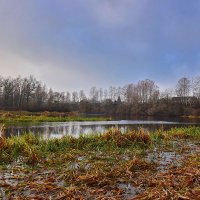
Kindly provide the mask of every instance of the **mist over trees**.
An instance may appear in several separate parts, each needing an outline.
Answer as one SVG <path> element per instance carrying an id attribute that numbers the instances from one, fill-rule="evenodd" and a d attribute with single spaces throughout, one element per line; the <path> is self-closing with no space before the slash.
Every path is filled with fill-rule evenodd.
<path id="1" fill-rule="evenodd" d="M 84 90 L 69 92 L 70 91 L 60 92 L 54 91 L 43 83 L 32 76 L 23 78 L 21 77 L 14 78 L 10 77 L 4 77 L 0 76 L 0 109 L 9 110 L 47 111 L 57 111 L 64 112 L 77 111 L 81 113 L 100 114 L 107 114 L 111 115 L 115 114 L 128 115 L 200 115 L 200 76 L 189 79 L 185 77 L 180 78 L 174 88 L 170 88 L 163 91 L 160 90 L 158 85 L 152 80 L 147 79 L 139 81 L 138 83 L 133 83 L 120 87 L 111 86 L 106 89 L 94 87 L 93 85 L 87 95 Z"/>

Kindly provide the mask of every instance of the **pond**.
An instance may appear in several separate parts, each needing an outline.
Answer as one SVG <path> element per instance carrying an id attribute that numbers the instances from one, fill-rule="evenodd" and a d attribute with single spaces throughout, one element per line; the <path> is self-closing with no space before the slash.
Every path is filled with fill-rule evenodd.
<path id="1" fill-rule="evenodd" d="M 19 135 L 23 134 L 27 132 L 31 132 L 35 134 L 40 136 L 45 139 L 52 138 L 60 138 L 66 135 L 71 135 L 77 138 L 81 134 L 103 133 L 110 128 L 116 127 L 120 129 L 124 132 L 128 130 L 136 130 L 142 127 L 150 131 L 152 131 L 161 128 L 165 130 L 169 129 L 173 127 L 190 126 L 194 125 L 195 126 L 200 126 L 200 124 L 197 120 L 196 122 L 192 121 L 186 121 L 184 122 L 176 119 L 170 120 L 162 120 L 162 121 L 155 119 L 137 120 L 117 120 L 111 121 L 79 122 L 48 122 L 36 124 L 24 124 L 6 125 L 5 133 L 6 137 L 13 135 Z"/>

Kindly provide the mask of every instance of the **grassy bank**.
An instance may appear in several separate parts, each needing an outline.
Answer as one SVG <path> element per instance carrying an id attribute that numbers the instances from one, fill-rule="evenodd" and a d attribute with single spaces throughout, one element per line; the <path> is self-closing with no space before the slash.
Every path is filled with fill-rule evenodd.
<path id="1" fill-rule="evenodd" d="M 199 193 L 200 184 L 199 179 L 200 172 L 199 168 L 200 164 L 199 153 L 200 131 L 200 127 L 190 127 L 188 128 L 174 128 L 168 131 L 158 130 L 151 133 L 143 129 L 136 131 L 131 131 L 124 133 L 117 129 L 112 129 L 101 135 L 80 136 L 79 138 L 75 138 L 68 136 L 61 139 L 42 140 L 30 133 L 20 137 L 0 138 L 0 159 L 1 163 L 0 178 L 0 188 L 4 188 L 0 197 L 26 199 L 47 199 L 51 198 L 56 199 L 114 199 L 194 199 Z"/>
<path id="2" fill-rule="evenodd" d="M 200 116 L 194 115 L 185 115 L 181 117 L 183 117 L 183 118 L 196 119 L 200 119 Z"/>
<path id="3" fill-rule="evenodd" d="M 31 122 L 35 123 L 40 122 L 58 122 L 77 121 L 107 121 L 111 120 L 111 118 L 105 117 L 83 117 L 78 114 L 79 113 L 73 112 L 68 113 L 50 112 L 38 112 L 32 113 L 34 112 L 20 111 L 9 111 L 11 112 L 0 111 L 0 122 L 3 123 L 26 123 Z"/>

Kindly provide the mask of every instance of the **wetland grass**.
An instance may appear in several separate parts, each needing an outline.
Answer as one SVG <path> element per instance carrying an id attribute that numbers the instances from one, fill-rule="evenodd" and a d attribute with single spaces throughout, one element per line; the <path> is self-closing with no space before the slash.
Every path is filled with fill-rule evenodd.
<path id="1" fill-rule="evenodd" d="M 159 130 L 154 132 L 149 132 L 143 129 L 136 131 L 130 131 L 123 133 L 118 129 L 111 129 L 103 134 L 89 135 L 82 135 L 77 138 L 67 136 L 60 139 L 55 139 L 43 140 L 36 136 L 30 133 L 23 135 L 19 137 L 13 136 L 9 138 L 1 137 L 0 142 L 0 159 L 1 163 L 0 172 L 0 186 L 2 193 L 0 193 L 0 198 L 15 199 L 48 199 L 50 198 L 59 200 L 66 199 L 172 199 L 198 199 L 200 196 L 200 184 L 199 180 L 200 174 L 199 144 L 200 140 L 200 127 L 189 127 L 187 128 L 174 128 L 168 131 Z M 150 160 L 149 155 L 154 155 Z"/>
<path id="2" fill-rule="evenodd" d="M 108 117 L 83 117 L 78 114 L 79 113 L 72 112 L 68 113 L 50 112 L 38 112 L 32 113 L 34 112 L 20 111 L 14 111 L 10 112 L 0 111 L 0 122 L 3 123 L 30 123 L 49 122 L 59 122 L 78 121 L 109 121 L 112 119 Z"/>

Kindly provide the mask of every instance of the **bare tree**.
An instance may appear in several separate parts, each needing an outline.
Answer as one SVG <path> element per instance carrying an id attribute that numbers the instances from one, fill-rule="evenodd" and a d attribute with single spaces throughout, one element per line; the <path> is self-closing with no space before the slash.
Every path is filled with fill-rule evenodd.
<path id="1" fill-rule="evenodd" d="M 65 98 L 67 103 L 70 103 L 71 101 L 71 96 L 70 92 L 66 92 L 66 97 Z"/>
<path id="2" fill-rule="evenodd" d="M 100 88 L 98 93 L 99 95 L 99 101 L 102 102 L 103 100 L 103 92 L 102 88 Z"/>
<path id="3" fill-rule="evenodd" d="M 38 109 L 42 109 L 47 101 L 47 96 L 48 98 L 47 92 L 46 85 L 44 85 L 40 82 L 38 82 L 36 87 L 33 99 L 33 106 L 37 108 Z"/>
<path id="4" fill-rule="evenodd" d="M 12 78 L 10 77 L 3 79 L 2 85 L 3 89 L 3 102 L 4 106 L 8 107 L 12 107 L 13 105 L 13 91 L 15 86 Z"/>
<path id="5" fill-rule="evenodd" d="M 51 89 L 49 91 L 43 83 L 36 80 L 33 76 L 22 78 L 21 77 L 13 78 L 9 77 L 5 78 L 0 76 L 0 107 L 7 109 L 20 109 L 36 111 L 45 110 L 54 111 L 77 111 L 85 113 L 103 113 L 103 112 L 111 114 L 113 113 L 117 114 L 121 113 L 128 114 L 145 114 L 164 113 L 168 110 L 170 114 L 174 113 L 179 114 L 190 111 L 199 107 L 198 98 L 200 101 L 200 76 L 194 78 L 192 82 L 186 77 L 179 79 L 175 89 L 166 90 L 160 94 L 160 90 L 154 81 L 147 79 L 134 83 L 129 84 L 122 87 L 118 87 L 112 86 L 107 89 L 105 89 L 94 87 L 91 88 L 88 96 L 87 97 L 83 89 L 78 92 L 74 91 L 72 94 L 69 92 L 56 92 Z M 179 109 L 173 109 L 178 106 L 177 101 L 180 103 Z M 192 91 L 193 97 L 189 97 Z M 190 103 L 194 101 L 194 104 Z M 184 103 L 184 106 L 180 105 Z M 192 105 L 196 106 L 191 107 Z"/>
<path id="6" fill-rule="evenodd" d="M 80 90 L 79 93 L 79 101 L 82 101 L 87 99 L 86 95 L 85 94 L 84 90 Z"/>
<path id="7" fill-rule="evenodd" d="M 3 79 L 4 79 L 1 75 L 0 78 L 0 106 L 2 106 L 3 100 Z"/>
<path id="8" fill-rule="evenodd" d="M 75 103 L 79 101 L 79 97 L 78 92 L 74 91 L 73 93 L 72 91 L 72 102 Z"/>
<path id="9" fill-rule="evenodd" d="M 23 80 L 22 87 L 22 91 L 21 91 L 23 95 L 24 99 L 22 100 L 26 101 L 22 103 L 25 103 L 26 107 L 28 107 L 31 99 L 34 95 L 35 90 L 37 86 L 38 82 L 33 76 L 29 76 L 31 77 L 25 78 Z"/>
<path id="10" fill-rule="evenodd" d="M 180 99 L 180 102 L 183 104 L 187 104 L 188 98 L 186 97 L 189 97 L 191 87 L 190 82 L 190 80 L 188 78 L 184 77 L 179 79 L 177 84 L 176 87 L 176 93 L 177 97 L 181 98 Z"/>
<path id="11" fill-rule="evenodd" d="M 98 100 L 99 94 L 98 90 L 94 85 L 90 90 L 90 95 L 89 93 L 90 99 L 91 100 L 94 102 L 97 102 Z"/>
<path id="12" fill-rule="evenodd" d="M 108 99 L 108 91 L 109 90 L 105 89 L 104 88 L 103 95 L 104 100 Z"/>
<path id="13" fill-rule="evenodd" d="M 22 90 L 21 92 L 22 86 L 22 80 L 20 76 L 13 80 L 14 82 L 15 88 L 14 86 L 13 95 L 13 106 L 19 109 L 21 106 Z"/>
<path id="14" fill-rule="evenodd" d="M 192 84 L 193 96 L 197 97 L 200 101 L 200 76 L 198 76 L 194 78 L 192 82 Z"/>
<path id="15" fill-rule="evenodd" d="M 157 100 L 159 96 L 159 89 L 157 85 L 156 85 L 154 81 L 148 79 L 144 79 L 146 80 L 139 81 L 137 85 L 137 90 L 139 98 L 139 101 L 142 103 L 147 103 L 151 101 L 152 102 L 153 100 L 153 102 Z"/>

